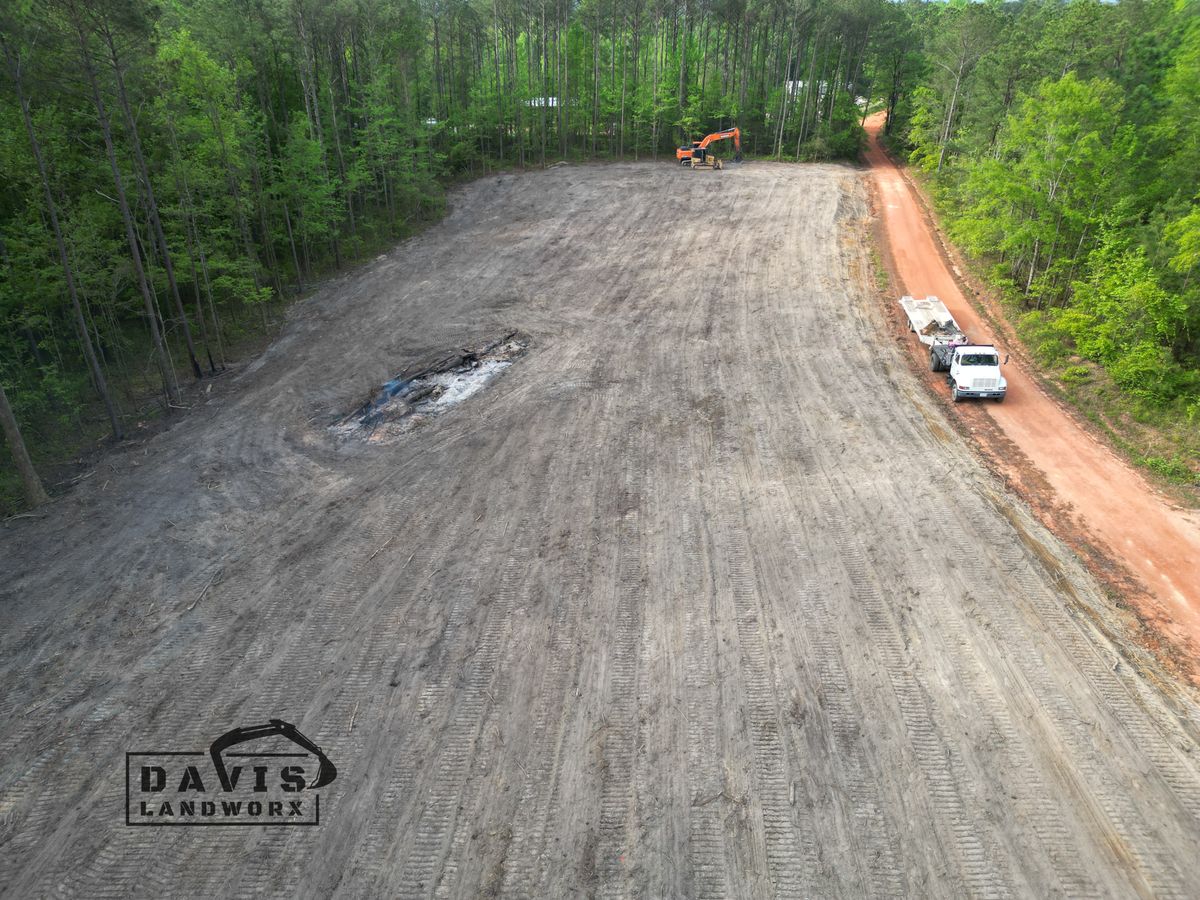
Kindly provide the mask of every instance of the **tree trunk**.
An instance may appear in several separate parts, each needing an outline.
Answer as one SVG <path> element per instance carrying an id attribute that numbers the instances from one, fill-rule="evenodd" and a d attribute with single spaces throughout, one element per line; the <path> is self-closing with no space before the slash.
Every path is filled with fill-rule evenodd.
<path id="1" fill-rule="evenodd" d="M 625 115 L 627 80 L 627 49 L 622 38 L 620 113 L 619 124 L 618 157 L 624 158 L 625 134 Z"/>
<path id="2" fill-rule="evenodd" d="M 937 166 L 937 171 L 940 172 L 943 166 L 947 145 L 950 138 L 959 92 L 963 75 L 964 66 L 961 64 L 956 74 L 954 87 L 943 130 Z"/>
<path id="3" fill-rule="evenodd" d="M 592 87 L 593 93 L 593 108 L 591 136 L 591 155 L 594 159 L 597 154 L 597 146 L 599 122 L 600 91 L 599 70 L 599 12 L 598 7 L 593 13 L 593 83 Z"/>
<path id="4" fill-rule="evenodd" d="M 341 144 L 340 128 L 338 124 L 336 96 L 332 76 L 327 81 L 327 92 L 330 100 L 331 116 L 331 122 L 334 138 L 334 148 L 338 166 L 339 177 L 341 182 L 340 191 L 345 202 L 351 237 L 355 236 L 357 231 L 355 218 L 353 198 L 348 182 L 346 165 Z M 331 64 L 337 61 L 331 59 Z"/>
<path id="5" fill-rule="evenodd" d="M 687 102 L 687 57 L 689 29 L 688 17 L 689 9 L 688 0 L 684 0 L 683 9 L 683 17 L 681 29 L 682 35 L 680 51 L 680 62 L 678 96 L 680 114 L 681 118 L 686 110 Z"/>
<path id="6" fill-rule="evenodd" d="M 547 105 L 549 101 L 547 79 L 547 44 L 546 11 L 545 0 L 541 2 L 540 56 L 539 91 L 541 96 L 540 117 L 540 163 L 543 169 L 546 165 L 547 119 Z"/>
<path id="7" fill-rule="evenodd" d="M 169 407 L 180 399 L 174 371 L 163 340 L 154 299 L 150 291 L 115 149 L 110 119 L 100 91 L 97 76 L 87 44 L 87 35 L 78 17 L 78 11 L 73 11 L 75 18 L 73 22 L 79 42 L 81 61 L 97 113 L 113 178 L 135 275 L 143 300 L 156 357 Z"/>
<path id="8" fill-rule="evenodd" d="M 105 27 L 102 31 L 102 37 L 108 49 L 118 91 L 118 98 L 126 122 L 137 168 L 147 202 L 149 223 L 152 230 L 152 236 L 159 248 L 172 297 L 195 378 L 202 379 L 202 373 L 191 334 L 189 321 L 184 308 L 176 280 L 171 255 L 166 240 L 149 172 L 142 149 L 139 132 L 129 104 L 121 65 L 112 33 Z"/>
<path id="9" fill-rule="evenodd" d="M 303 293 L 305 289 L 302 266 L 298 254 L 289 211 L 288 205 L 285 200 L 282 206 L 287 233 L 297 277 L 298 292 Z"/>
<path id="10" fill-rule="evenodd" d="M 779 120 L 777 128 L 777 135 L 775 143 L 774 154 L 777 159 L 781 158 L 785 123 L 788 106 L 791 61 L 794 48 L 797 22 L 794 18 L 789 33 L 787 55 L 784 62 L 782 76 L 783 86 L 778 116 Z"/>
<path id="11" fill-rule="evenodd" d="M 39 476 L 33 466 L 21 433 L 2 384 L 0 384 L 0 422 L 13 459 L 21 480 L 26 500 L 31 507 L 39 506 L 49 501 Z"/>
<path id="12" fill-rule="evenodd" d="M 110 420 L 114 439 L 119 440 L 123 439 L 123 428 L 92 342 L 84 316 L 52 193 L 47 169 L 32 121 L 28 98 L 24 91 L 19 61 L 1 34 L 0 41 L 17 94 L 29 140 L 39 171 L 48 213 L 53 230 L 76 325 L 94 386 L 103 402 Z"/>

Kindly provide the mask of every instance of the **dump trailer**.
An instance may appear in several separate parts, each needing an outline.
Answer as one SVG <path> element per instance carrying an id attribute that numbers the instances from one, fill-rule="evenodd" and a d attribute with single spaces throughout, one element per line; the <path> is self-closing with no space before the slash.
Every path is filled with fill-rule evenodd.
<path id="1" fill-rule="evenodd" d="M 910 331 L 916 333 L 920 342 L 930 348 L 930 371 L 948 371 L 954 347 L 969 343 L 967 336 L 958 325 L 942 301 L 933 296 L 920 300 L 910 296 L 904 296 L 899 301 L 907 317 Z"/>
<path id="2" fill-rule="evenodd" d="M 906 295 L 899 301 L 908 319 L 910 329 L 930 350 L 930 370 L 945 371 L 952 398 L 956 402 L 969 398 L 991 399 L 1001 403 L 1006 395 L 1007 383 L 1000 370 L 1002 364 L 995 346 L 971 343 L 942 302 L 937 297 L 927 297 L 922 301 Z"/>

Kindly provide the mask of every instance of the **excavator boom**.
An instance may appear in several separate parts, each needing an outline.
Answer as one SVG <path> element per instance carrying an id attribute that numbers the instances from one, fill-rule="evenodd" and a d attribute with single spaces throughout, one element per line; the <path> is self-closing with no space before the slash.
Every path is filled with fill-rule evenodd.
<path id="1" fill-rule="evenodd" d="M 712 143 L 716 141 L 731 138 L 734 140 L 735 152 L 740 153 L 740 131 L 737 127 L 708 135 L 700 143 L 701 148 L 706 148 Z"/>

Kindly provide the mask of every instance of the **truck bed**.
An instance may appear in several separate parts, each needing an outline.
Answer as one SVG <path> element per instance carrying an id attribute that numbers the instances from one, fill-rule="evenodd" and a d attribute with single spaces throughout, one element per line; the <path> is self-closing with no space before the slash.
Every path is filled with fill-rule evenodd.
<path id="1" fill-rule="evenodd" d="M 966 337 L 942 301 L 932 296 L 919 300 L 911 296 L 904 296 L 899 301 L 906 314 L 911 327 L 923 344 L 930 345 L 962 342 Z"/>

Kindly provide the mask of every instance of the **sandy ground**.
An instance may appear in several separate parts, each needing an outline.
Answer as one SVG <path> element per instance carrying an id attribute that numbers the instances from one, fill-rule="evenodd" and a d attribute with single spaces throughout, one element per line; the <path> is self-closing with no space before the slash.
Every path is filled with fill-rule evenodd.
<path id="1" fill-rule="evenodd" d="M 1004 368 L 1011 389 L 1003 407 L 985 403 L 986 412 L 966 412 L 994 449 L 993 458 L 1028 493 L 1037 494 L 1043 483 L 1047 488 L 1044 506 L 1055 530 L 1082 532 L 1100 557 L 1116 560 L 1141 583 L 1125 594 L 1137 604 L 1139 615 L 1175 645 L 1176 657 L 1200 682 L 1200 513 L 1177 507 L 1149 486 L 1145 479 L 1098 440 L 1042 390 L 1018 358 Z M 955 267 L 943 254 L 909 184 L 878 144 L 877 136 L 885 121 L 878 113 L 869 122 L 871 141 L 867 154 L 881 197 L 880 213 L 899 279 L 909 295 L 940 297 L 974 341 L 1003 345 L 987 322 L 967 302 L 951 269 Z"/>
<path id="2" fill-rule="evenodd" d="M 0 539 L 0 890 L 8 896 L 552 897 L 1189 896 L 1200 877 L 1200 713 L 1131 645 L 1110 643 L 1120 619 L 1081 564 L 977 461 L 890 336 L 873 280 L 867 172 L 848 167 L 749 163 L 714 174 L 652 163 L 577 167 L 484 179 L 456 192 L 447 221 L 301 303 L 279 342 L 167 433 L 114 455 L 42 519 L 9 522 Z M 141 828 L 124 826 L 125 751 L 203 746 L 222 731 L 278 717 L 297 724 L 338 766 L 314 828 Z M 396 374 L 515 329 L 530 337 L 530 351 L 478 395 L 391 443 L 337 442 L 327 428 Z"/>

